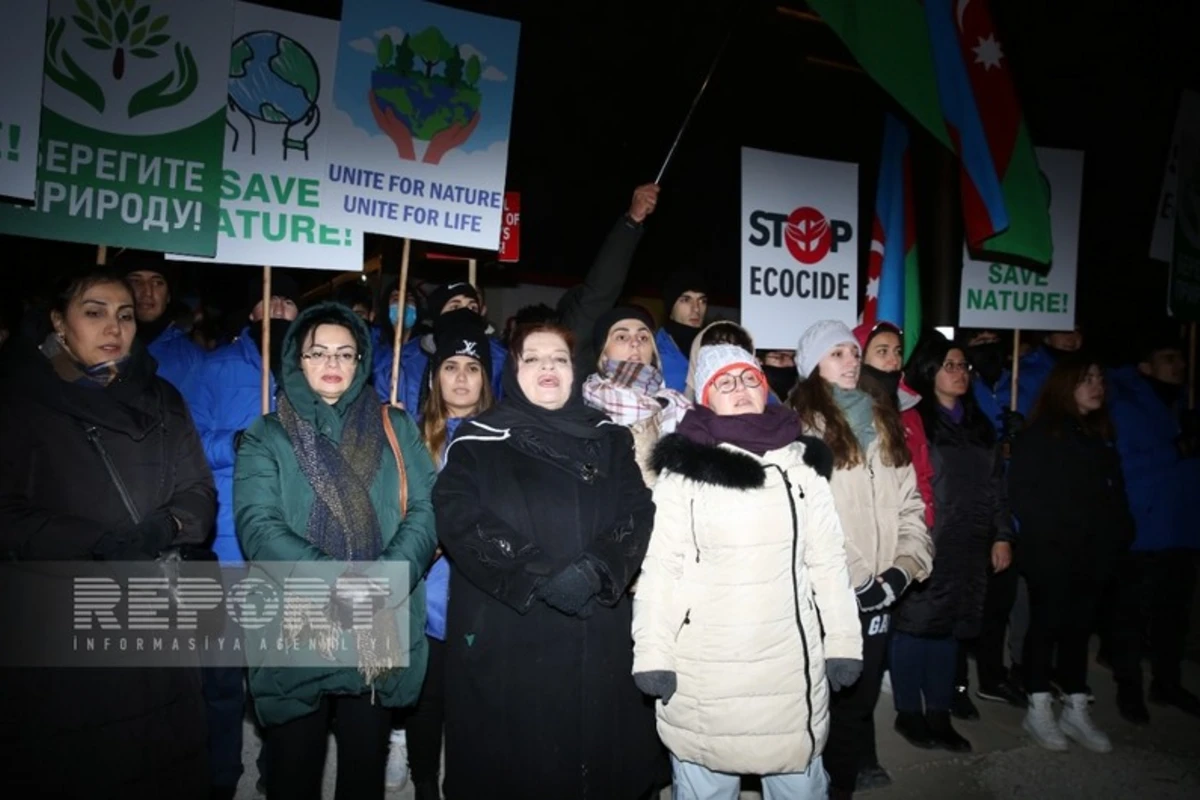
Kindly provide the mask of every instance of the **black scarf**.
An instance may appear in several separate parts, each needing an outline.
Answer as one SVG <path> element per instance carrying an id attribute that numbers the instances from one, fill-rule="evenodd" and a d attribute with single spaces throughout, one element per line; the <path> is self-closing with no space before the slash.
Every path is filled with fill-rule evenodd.
<path id="1" fill-rule="evenodd" d="M 767 379 L 769 387 L 779 400 L 786 402 L 799 377 L 795 367 L 779 367 L 767 365 L 763 365 L 762 370 Z"/>
<path id="2" fill-rule="evenodd" d="M 307 540 L 324 553 L 337 560 L 374 561 L 382 551 L 381 526 L 368 492 L 379 468 L 385 435 L 378 406 L 371 391 L 362 391 L 345 414 L 340 442 L 335 442 L 319 433 L 312 422 L 298 415 L 285 393 L 280 394 L 278 402 L 279 419 L 288 435 L 301 470 L 315 493 L 305 533 Z"/>
<path id="3" fill-rule="evenodd" d="M 546 409 L 531 402 L 524 394 L 517 379 L 517 360 L 511 352 L 502 370 L 502 383 L 503 401 L 477 418 L 478 423 L 496 428 L 528 428 L 566 435 L 575 438 L 598 440 L 609 434 L 609 425 L 601 425 L 609 419 L 604 413 L 586 405 L 582 399 L 581 382 L 573 381 L 571 396 L 562 408 L 555 410 Z"/>
<path id="4" fill-rule="evenodd" d="M 884 391 L 885 396 L 891 398 L 896 397 L 899 389 L 899 385 L 902 375 L 901 371 L 886 372 L 873 367 L 864 363 L 861 366 L 861 371 L 872 378 Z"/>
<path id="5" fill-rule="evenodd" d="M 663 326 L 676 344 L 685 357 L 690 353 L 695 339 L 700 332 L 702 328 L 696 328 L 668 319 Z"/>
<path id="6" fill-rule="evenodd" d="M 703 405 L 689 411 L 677 428 L 678 433 L 699 444 L 710 445 L 731 444 L 761 457 L 767 452 L 785 447 L 798 439 L 800 435 L 800 421 L 798 415 L 788 407 L 780 405 L 768 405 L 762 413 L 719 415 Z"/>
<path id="7" fill-rule="evenodd" d="M 967 346 L 966 353 L 969 360 L 989 389 L 994 389 L 1002 374 L 1005 364 L 1005 355 L 1004 346 L 1000 341 L 995 341 Z"/>

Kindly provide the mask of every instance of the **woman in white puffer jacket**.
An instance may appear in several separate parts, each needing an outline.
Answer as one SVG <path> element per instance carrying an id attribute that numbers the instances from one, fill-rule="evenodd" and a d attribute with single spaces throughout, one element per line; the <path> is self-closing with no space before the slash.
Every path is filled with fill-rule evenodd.
<path id="1" fill-rule="evenodd" d="M 833 463 L 827 447 L 818 440 L 799 440 L 799 420 L 789 408 L 766 405 L 767 383 L 752 354 L 732 345 L 701 347 L 697 364 L 698 404 L 654 451 L 656 523 L 634 601 L 634 679 L 643 692 L 658 697 L 658 733 L 672 754 L 675 800 L 705 800 L 736 797 L 741 774 L 763 775 L 764 798 L 825 799 L 828 781 L 820 757 L 828 731 L 828 680 L 836 688 L 854 683 L 861 669 L 861 632 L 847 568 L 843 536 L 827 478 Z"/>

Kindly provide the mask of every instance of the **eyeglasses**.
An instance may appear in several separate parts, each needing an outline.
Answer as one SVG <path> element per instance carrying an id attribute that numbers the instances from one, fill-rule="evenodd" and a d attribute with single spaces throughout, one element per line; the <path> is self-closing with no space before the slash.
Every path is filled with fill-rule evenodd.
<path id="1" fill-rule="evenodd" d="M 355 362 L 359 357 L 357 352 L 347 350 L 330 352 L 325 350 L 311 350 L 302 354 L 302 358 L 311 362 L 319 362 L 332 363 L 344 366 L 348 366 Z"/>
<path id="2" fill-rule="evenodd" d="M 961 372 L 966 373 L 971 372 L 972 368 L 968 362 L 962 361 L 955 362 L 951 361 L 947 361 L 941 366 L 948 374 L 953 374 Z"/>
<path id="3" fill-rule="evenodd" d="M 713 385 L 717 392 L 723 394 L 729 394 L 736 390 L 739 383 L 747 389 L 756 389 L 762 387 L 762 382 L 757 373 L 748 370 L 739 375 L 724 374 L 713 383 Z"/>

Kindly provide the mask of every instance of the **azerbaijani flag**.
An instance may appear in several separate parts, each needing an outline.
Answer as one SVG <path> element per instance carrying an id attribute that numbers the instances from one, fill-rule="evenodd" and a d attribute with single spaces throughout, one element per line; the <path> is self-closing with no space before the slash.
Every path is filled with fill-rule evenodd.
<path id="1" fill-rule="evenodd" d="M 1048 265 L 1052 258 L 1048 190 L 1042 179 L 1001 48 L 985 0 L 812 0 L 807 1 L 847 46 L 866 72 L 906 110 L 919 124 L 960 157 L 964 221 L 970 246 L 1000 259 L 1006 256 Z"/>
<path id="2" fill-rule="evenodd" d="M 917 342 L 921 323 L 921 307 L 919 269 L 917 254 L 909 134 L 904 123 L 888 113 L 885 117 L 881 163 L 876 198 L 876 208 L 868 267 L 862 322 L 870 328 L 882 321 L 891 322 L 905 330 L 905 359 Z"/>

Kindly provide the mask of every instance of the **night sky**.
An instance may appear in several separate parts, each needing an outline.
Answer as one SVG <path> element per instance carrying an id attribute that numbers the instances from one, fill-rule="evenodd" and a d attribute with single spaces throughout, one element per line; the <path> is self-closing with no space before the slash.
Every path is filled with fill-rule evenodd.
<path id="1" fill-rule="evenodd" d="M 603 3 L 463 0 L 444 4 L 519 20 L 522 25 L 508 185 L 522 192 L 522 262 L 506 275 L 492 273 L 493 280 L 513 280 L 516 273 L 552 273 L 567 279 L 581 274 L 635 185 L 652 179 L 725 33 L 734 28 L 732 40 L 666 178 L 659 207 L 638 254 L 628 290 L 654 290 L 660 275 L 682 264 L 707 273 L 718 301 L 736 303 L 739 286 L 739 149 L 740 145 L 860 163 L 860 238 L 864 251 L 869 239 L 862 228 L 872 207 L 883 116 L 892 103 L 863 73 L 816 64 L 813 59 L 854 64 L 846 49 L 824 25 L 779 13 L 776 3 L 725 0 L 607 0 Z M 1095 330 L 1142 324 L 1165 308 L 1165 267 L 1147 260 L 1151 227 L 1180 89 L 1200 86 L 1200 50 L 1193 41 L 1200 24 L 1200 3 L 1178 0 L 1135 3 L 1028 0 L 992 0 L 991 5 L 1035 144 L 1086 150 L 1080 269 L 1082 322 Z M 10 255 L 9 271 L 32 281 L 42 265 L 87 258 L 91 249 L 18 240 L 0 243 Z M 277 0 L 263 4 L 337 18 L 341 3 L 333 0 Z M 926 285 L 927 321 L 948 323 L 928 301 L 939 292 Z M 917 206 L 924 243 L 932 234 L 928 210 Z M 804 4 L 795 0 L 782 5 L 804 11 Z"/>

